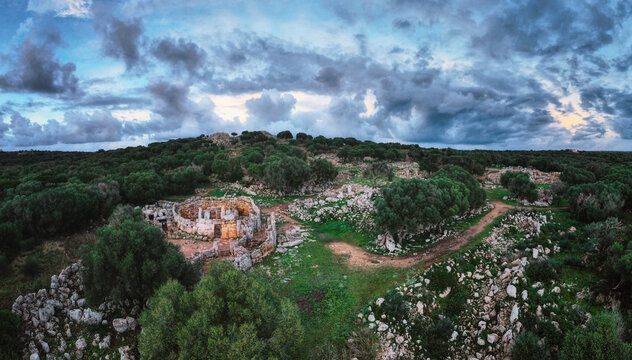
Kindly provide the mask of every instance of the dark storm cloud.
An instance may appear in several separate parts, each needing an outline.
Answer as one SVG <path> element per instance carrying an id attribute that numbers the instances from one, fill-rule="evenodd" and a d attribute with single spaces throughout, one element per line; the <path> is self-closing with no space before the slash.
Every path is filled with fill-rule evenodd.
<path id="1" fill-rule="evenodd" d="M 96 10 L 94 15 L 95 19 L 94 24 L 95 30 L 101 34 L 102 38 L 102 45 L 101 50 L 104 55 L 124 61 L 126 65 L 127 70 L 137 69 L 142 68 L 145 64 L 144 60 L 141 56 L 141 48 L 143 44 L 142 36 L 144 29 L 142 19 L 138 18 L 134 18 L 129 20 L 121 20 L 115 17 L 109 12 L 101 10 Z"/>
<path id="2" fill-rule="evenodd" d="M 219 93 L 239 93 L 260 91 L 264 89 L 275 89 L 280 92 L 297 90 L 341 96 L 349 93 L 354 99 L 338 99 L 331 104 L 328 113 L 341 132 L 362 130 L 367 139 L 387 133 L 401 140 L 419 142 L 440 142 L 452 144 L 492 144 L 512 138 L 540 136 L 546 137 L 556 133 L 550 127 L 556 122 L 545 109 L 550 104 L 559 105 L 557 98 L 543 89 L 538 81 L 509 71 L 496 71 L 487 68 L 485 64 L 457 74 L 444 73 L 421 62 L 416 70 L 403 70 L 387 67 L 363 56 L 334 58 L 321 55 L 308 50 L 284 45 L 274 40 L 251 37 L 235 46 L 242 54 L 257 54 L 257 59 L 265 64 L 262 72 L 247 74 L 237 71 L 227 78 L 216 76 L 211 85 Z M 379 107 L 378 111 L 371 115 L 360 115 L 367 111 L 363 101 L 367 89 L 372 89 Z M 455 75 L 468 80 L 474 85 L 467 87 L 454 85 L 452 79 Z M 221 59 L 226 51 L 214 51 L 214 56 Z M 263 118 L 269 122 L 272 118 Z"/>
<path id="3" fill-rule="evenodd" d="M 30 146 L 51 145 L 60 143 L 65 144 L 76 144 L 98 142 L 116 141 L 121 140 L 123 126 L 120 121 L 116 119 L 107 111 L 96 111 L 91 114 L 77 112 L 67 112 L 64 116 L 64 122 L 61 123 L 56 120 L 49 120 L 45 124 L 41 125 L 26 118 L 17 112 L 13 112 L 10 118 L 9 130 L 11 131 L 11 143 L 15 146 Z"/>
<path id="4" fill-rule="evenodd" d="M 151 48 L 151 52 L 157 59 L 169 65 L 177 73 L 185 71 L 192 76 L 199 76 L 203 74 L 206 57 L 206 52 L 196 44 L 181 38 L 178 39 L 165 38 L 154 42 Z"/>
<path id="5" fill-rule="evenodd" d="M 593 87 L 582 90 L 581 95 L 582 106 L 589 109 L 593 109 L 604 114 L 608 115 L 606 120 L 611 129 L 624 139 L 632 139 L 632 93 L 610 88 Z"/>
<path id="6" fill-rule="evenodd" d="M 186 82 L 171 82 L 161 79 L 148 84 L 147 89 L 153 101 L 151 109 L 153 113 L 151 120 L 138 123 L 126 122 L 123 131 L 125 135 L 156 135 L 157 139 L 172 138 L 176 135 L 181 136 L 191 136 L 218 131 L 226 131 L 227 127 L 222 122 L 213 112 L 214 105 L 211 101 L 196 103 L 189 98 L 190 90 L 190 84 Z"/>
<path id="7" fill-rule="evenodd" d="M 76 66 L 73 62 L 63 63 L 55 56 L 56 49 L 62 44 L 62 40 L 57 30 L 49 27 L 36 27 L 29 32 L 16 50 L 16 54 L 4 57 L 9 69 L 5 74 L 0 74 L 0 90 L 15 92 L 30 92 L 65 97 L 71 97 L 80 94 L 78 80 L 75 75 Z"/>
<path id="8" fill-rule="evenodd" d="M 485 26 L 482 34 L 472 38 L 473 47 L 479 48 L 492 57 L 503 58 L 511 56 L 513 51 L 527 55 L 549 55 L 568 52 L 581 53 L 590 53 L 612 42 L 615 31 L 620 26 L 618 22 L 621 18 L 628 15 L 628 11 L 623 8 L 604 3 L 599 6 L 577 2 L 564 3 L 559 1 L 539 0 L 530 0 L 518 3 L 508 2 L 502 6 L 497 6 L 498 10 L 485 20 Z"/>
<path id="9" fill-rule="evenodd" d="M 315 80 L 323 84 L 328 88 L 336 89 L 339 87 L 342 74 L 333 67 L 326 67 L 321 69 L 317 76 L 316 76 Z"/>
<path id="10" fill-rule="evenodd" d="M 148 105 L 152 102 L 148 99 L 143 97 L 137 97 L 117 95 L 107 94 L 95 94 L 93 95 L 86 96 L 79 100 L 69 104 L 69 106 L 96 107 L 105 107 L 121 109 L 122 108 L 133 108 Z"/>

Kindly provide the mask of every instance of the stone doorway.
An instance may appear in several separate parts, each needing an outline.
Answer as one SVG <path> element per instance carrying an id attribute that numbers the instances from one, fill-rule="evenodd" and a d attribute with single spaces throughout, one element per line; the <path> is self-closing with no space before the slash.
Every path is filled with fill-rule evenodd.
<path id="1" fill-rule="evenodd" d="M 222 232 L 222 225 L 220 224 L 215 224 L 214 227 L 214 237 L 219 238 L 221 238 Z"/>

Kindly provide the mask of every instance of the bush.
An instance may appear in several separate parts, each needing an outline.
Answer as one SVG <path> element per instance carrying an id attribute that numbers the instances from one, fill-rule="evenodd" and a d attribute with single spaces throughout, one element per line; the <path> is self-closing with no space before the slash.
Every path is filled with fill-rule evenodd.
<path id="1" fill-rule="evenodd" d="M 29 277 L 34 277 L 40 274 L 41 268 L 41 258 L 36 255 L 28 255 L 25 259 L 23 264 L 21 270 L 23 274 Z"/>
<path id="2" fill-rule="evenodd" d="M 284 131 L 282 131 L 277 134 L 277 138 L 282 139 L 293 139 L 293 134 L 288 130 Z"/>
<path id="3" fill-rule="evenodd" d="M 477 208 L 485 204 L 486 196 L 485 190 L 481 187 L 479 182 L 477 179 L 464 169 L 455 165 L 446 165 L 439 170 L 439 171 L 435 173 L 433 177 L 444 177 L 464 184 L 469 191 L 468 202 L 469 200 L 469 206 L 473 208 Z"/>
<path id="4" fill-rule="evenodd" d="M 416 234 L 422 226 L 435 226 L 443 220 L 455 215 L 464 213 L 470 206 L 468 199 L 469 191 L 464 184 L 444 177 L 439 177 L 428 180 L 412 179 L 392 183 L 382 190 L 382 196 L 375 199 L 376 212 L 374 214 L 377 227 L 388 230 L 396 240 L 403 242 L 398 233 L 403 230 L 410 234 Z"/>
<path id="5" fill-rule="evenodd" d="M 522 172 L 506 172 L 501 175 L 500 181 L 502 186 L 509 190 L 515 197 L 525 199 L 531 202 L 535 201 L 538 197 L 538 193 L 536 189 L 536 185 L 532 182 L 527 174 Z"/>
<path id="6" fill-rule="evenodd" d="M 539 339 L 536 335 L 529 331 L 523 331 L 516 337 L 516 341 L 511 351 L 511 358 L 514 360 L 545 360 L 548 358 L 546 350 L 543 346 L 539 344 Z"/>
<path id="7" fill-rule="evenodd" d="M 396 290 L 389 290 L 386 295 L 383 302 L 382 306 L 384 314 L 390 319 L 401 320 L 406 317 L 408 312 L 408 308 L 402 294 Z"/>
<path id="8" fill-rule="evenodd" d="M 322 183 L 332 181 L 336 178 L 338 172 L 334 165 L 330 162 L 326 160 L 322 159 L 317 159 L 312 161 L 310 165 L 310 169 L 312 176 L 317 182 Z"/>
<path id="9" fill-rule="evenodd" d="M 419 340 L 420 347 L 414 345 L 413 350 L 415 358 L 422 358 L 439 359 L 443 359 L 449 356 L 450 352 L 449 340 L 455 326 L 449 318 L 441 316 L 430 318 L 417 318 L 412 321 L 410 330 L 411 340 L 416 343 Z"/>
<path id="10" fill-rule="evenodd" d="M 546 259 L 542 260 L 534 261 L 527 265 L 526 270 L 526 275 L 534 282 L 546 282 L 552 280 L 557 280 L 559 277 L 559 273 L 561 266 L 558 262 L 552 259 Z"/>
<path id="11" fill-rule="evenodd" d="M 373 178 L 375 179 L 381 177 L 385 177 L 388 181 L 392 181 L 394 177 L 394 173 L 392 167 L 385 162 L 372 162 L 366 170 L 362 173 L 365 178 Z"/>
<path id="12" fill-rule="evenodd" d="M 574 185 L 586 183 L 590 183 L 595 182 L 596 179 L 594 173 L 587 170 L 581 168 L 577 168 L 569 166 L 561 173 L 560 180 L 561 180 L 569 185 Z"/>
<path id="13" fill-rule="evenodd" d="M 21 356 L 21 345 L 19 335 L 19 326 L 20 320 L 18 316 L 7 310 L 0 310 L 0 359 L 19 359 Z"/>
<path id="14" fill-rule="evenodd" d="M 586 222 L 599 221 L 620 213 L 625 203 L 623 195 L 623 185 L 619 183 L 611 184 L 600 182 L 585 184 L 573 186 L 568 189 L 569 204 L 570 210 L 576 219 Z"/>
<path id="15" fill-rule="evenodd" d="M 585 328 L 578 327 L 565 336 L 560 354 L 560 359 L 565 360 L 626 360 L 632 358 L 632 345 L 621 341 L 622 329 L 623 329 L 620 318 L 616 314 L 602 313 L 594 317 L 587 323 Z"/>
<path id="16" fill-rule="evenodd" d="M 171 280 L 162 286 L 150 300 L 147 307 L 139 317 L 143 330 L 138 340 L 141 359 L 287 359 L 300 358 L 301 340 L 304 333 L 297 307 L 287 300 L 282 298 L 269 282 L 259 280 L 254 276 L 245 274 L 224 262 L 214 262 L 210 266 L 207 274 L 190 293 L 176 281 Z"/>
<path id="17" fill-rule="evenodd" d="M 267 159 L 264 163 L 265 168 L 263 182 L 269 187 L 274 190 L 285 193 L 297 190 L 309 177 L 310 171 L 309 167 L 306 162 L 298 158 L 292 156 L 276 155 Z"/>
<path id="18" fill-rule="evenodd" d="M 153 203 L 158 200 L 163 189 L 162 178 L 154 171 L 144 171 L 132 173 L 125 177 L 123 181 L 123 185 L 122 189 L 125 197 L 130 203 L 138 205 Z"/>
<path id="19" fill-rule="evenodd" d="M 169 278 L 177 279 L 188 286 L 193 285 L 197 279 L 197 273 L 193 266 L 185 260 L 184 256 L 175 245 L 168 243 L 160 229 L 139 219 L 130 219 L 124 216 L 121 221 L 100 228 L 97 232 L 97 243 L 83 245 L 81 249 L 83 269 L 83 280 L 87 299 L 93 304 L 98 304 L 107 299 L 111 299 L 115 301 L 132 300 L 143 301 L 151 296 L 155 290 Z"/>

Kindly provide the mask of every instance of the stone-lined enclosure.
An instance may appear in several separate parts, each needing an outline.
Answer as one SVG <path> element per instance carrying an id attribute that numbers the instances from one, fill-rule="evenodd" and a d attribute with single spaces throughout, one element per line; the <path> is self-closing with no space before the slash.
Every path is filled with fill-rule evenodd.
<path id="1" fill-rule="evenodd" d="M 238 269 L 247 270 L 254 264 L 258 262 L 275 250 L 277 242 L 275 213 L 270 214 L 264 224 L 261 217 L 261 211 L 251 198 L 242 196 L 238 197 L 208 198 L 194 197 L 180 203 L 162 201 L 154 205 L 146 206 L 143 210 L 146 219 L 160 227 L 169 235 L 177 232 L 186 236 L 200 236 L 204 239 L 209 241 L 209 246 L 204 249 L 187 257 L 192 261 L 201 260 L 217 257 L 225 258 L 233 263 Z"/>

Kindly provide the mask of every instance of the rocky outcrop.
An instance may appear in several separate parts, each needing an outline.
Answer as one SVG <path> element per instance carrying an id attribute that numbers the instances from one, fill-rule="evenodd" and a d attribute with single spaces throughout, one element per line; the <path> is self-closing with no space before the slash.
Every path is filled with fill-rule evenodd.
<path id="1" fill-rule="evenodd" d="M 91 351 L 101 350 L 100 353 L 109 348 L 114 334 L 95 334 L 95 340 L 91 342 L 81 335 L 82 330 L 76 329 L 97 328 L 110 324 L 110 319 L 114 319 L 117 314 L 130 314 L 126 318 L 127 330 L 136 330 L 136 321 L 132 316 L 136 315 L 140 309 L 140 304 L 128 302 L 124 304 L 105 303 L 100 305 L 96 309 L 87 307 L 85 299 L 80 296 L 83 290 L 80 271 L 82 264 L 76 263 L 60 271 L 59 275 L 52 275 L 49 289 L 41 289 L 37 292 L 18 297 L 12 305 L 12 312 L 21 318 L 23 331 L 21 335 L 25 340 L 24 359 L 44 358 L 48 359 L 81 358 L 97 358 L 96 352 L 92 355 Z M 112 354 L 116 353 L 116 349 L 112 349 Z M 49 344 L 59 344 L 53 347 Z"/>

